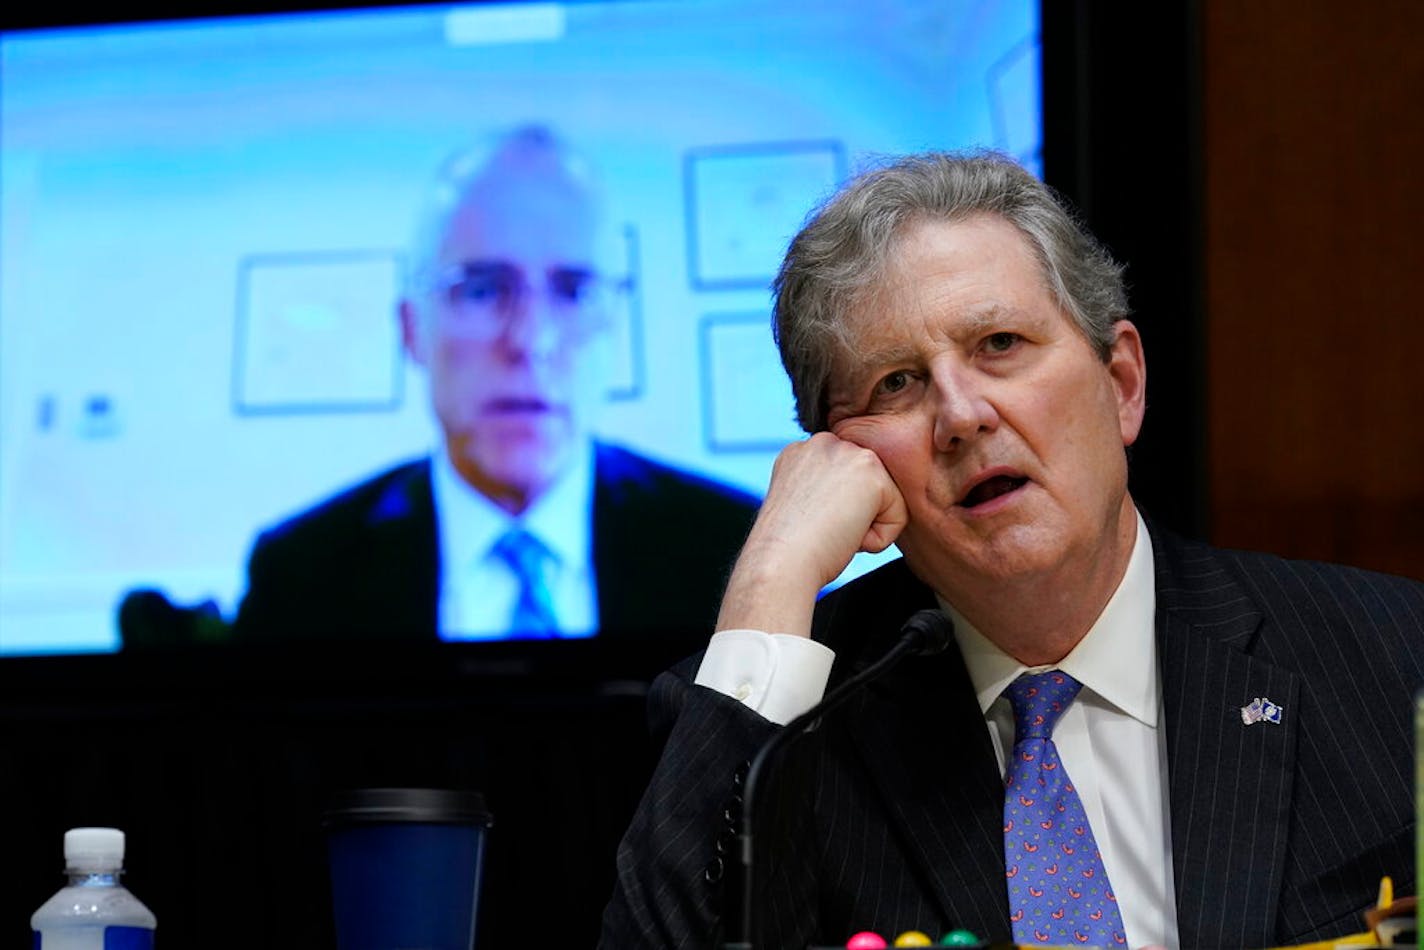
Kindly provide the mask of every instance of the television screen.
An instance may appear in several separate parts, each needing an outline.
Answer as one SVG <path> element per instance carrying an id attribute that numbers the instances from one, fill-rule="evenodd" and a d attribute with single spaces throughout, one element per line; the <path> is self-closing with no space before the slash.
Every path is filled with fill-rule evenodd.
<path id="1" fill-rule="evenodd" d="M 467 508 L 484 468 L 444 449 L 463 384 L 450 384 L 452 347 L 421 346 L 421 294 L 476 313 L 496 295 L 539 297 L 547 313 L 526 332 L 535 341 L 576 331 L 555 322 L 594 275 L 603 282 L 595 408 L 579 418 L 594 442 L 551 450 L 586 475 L 543 513 L 531 499 L 488 492 L 495 505 L 429 537 L 429 569 L 499 512 L 566 525 L 604 491 L 605 468 L 628 469 L 639 486 L 664 478 L 700 487 L 696 498 L 757 500 L 779 449 L 801 435 L 770 331 L 770 284 L 788 240 L 810 209 L 856 168 L 880 155 L 932 148 L 996 147 L 1041 173 L 1040 47 L 1037 0 L 628 0 L 596 2 L 397 6 L 5 30 L 0 36 L 0 654 L 108 653 L 121 647 L 120 608 L 141 591 L 226 627 L 249 589 L 249 560 L 261 533 L 271 545 L 305 529 L 289 520 L 355 486 L 367 521 L 390 514 L 392 504 Z M 596 185 L 610 243 L 597 271 L 549 255 L 522 271 L 489 254 L 449 261 L 426 227 L 453 155 L 496 155 L 512 135 L 567 144 Z M 596 551 L 605 526 L 595 519 L 568 542 L 599 580 L 549 594 L 580 637 L 598 633 L 618 597 L 653 602 L 673 596 L 637 568 L 670 557 L 662 542 L 628 542 L 617 557 Z M 473 580 L 458 604 L 428 579 L 428 608 L 443 637 L 480 639 L 501 633 L 458 618 L 532 607 L 513 580 L 486 598 Z M 352 536 L 339 532 L 295 570 L 333 562 L 350 598 L 373 595 L 355 568 Z M 550 441 L 547 396 L 503 393 L 518 439 Z M 520 188 L 488 178 L 472 177 L 506 205 Z M 423 488 L 417 501 L 391 490 L 408 476 Z M 894 554 L 853 560 L 842 581 Z M 507 318 L 490 333 L 516 334 L 523 318 Z M 622 594 L 602 585 L 621 571 Z M 534 483 L 571 484 L 557 473 Z"/>

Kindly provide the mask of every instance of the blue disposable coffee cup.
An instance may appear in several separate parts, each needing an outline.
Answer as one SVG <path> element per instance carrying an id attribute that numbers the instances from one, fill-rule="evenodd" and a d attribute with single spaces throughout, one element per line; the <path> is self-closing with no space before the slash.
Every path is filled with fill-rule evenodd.
<path id="1" fill-rule="evenodd" d="M 480 793 L 466 790 L 415 788 L 367 788 L 337 793 L 324 815 L 337 950 L 387 950 L 405 948 L 428 950 L 471 950 L 475 939 L 485 836 L 493 821 Z"/>

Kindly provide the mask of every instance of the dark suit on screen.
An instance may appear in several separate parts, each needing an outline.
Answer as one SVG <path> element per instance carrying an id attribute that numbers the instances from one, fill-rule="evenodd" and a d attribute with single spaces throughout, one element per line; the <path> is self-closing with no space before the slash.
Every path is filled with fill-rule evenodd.
<path id="1" fill-rule="evenodd" d="M 250 639 L 297 638 L 434 639 L 437 635 L 440 565 L 429 458 L 394 467 L 259 535 L 249 562 L 249 587 L 235 621 L 235 636 Z M 592 536 L 601 634 L 612 636 L 694 636 L 703 641 L 714 623 L 725 578 L 754 516 L 757 500 L 740 490 L 658 463 L 616 446 L 596 444 Z"/>
<path id="2" fill-rule="evenodd" d="M 1397 894 L 1414 894 L 1413 694 L 1424 682 L 1424 584 L 1344 567 L 1215 549 L 1154 529 L 1156 616 L 1167 748 L 1172 852 L 1180 942 L 1183 948 L 1277 946 L 1362 931 L 1361 910 L 1375 903 L 1381 876 L 1392 875 Z M 1002 834 L 1003 780 L 963 660 L 954 648 L 936 656 L 912 659 L 831 716 L 791 750 L 772 780 L 756 836 L 763 947 L 841 945 L 856 930 L 942 932 L 962 926 L 991 941 L 1010 941 Z M 713 881 L 737 860 L 724 807 L 737 808 L 735 775 L 775 726 L 715 691 L 691 685 L 698 657 L 657 680 L 651 698 L 655 723 L 669 731 L 663 759 L 620 850 L 617 889 L 604 917 L 604 948 L 704 946 L 727 895 Z M 932 593 L 898 560 L 826 597 L 818 607 L 814 636 L 838 650 L 832 683 L 887 651 L 908 615 L 935 602 Z M 1259 696 L 1283 706 L 1282 723 L 1244 724 L 1240 709 Z"/>

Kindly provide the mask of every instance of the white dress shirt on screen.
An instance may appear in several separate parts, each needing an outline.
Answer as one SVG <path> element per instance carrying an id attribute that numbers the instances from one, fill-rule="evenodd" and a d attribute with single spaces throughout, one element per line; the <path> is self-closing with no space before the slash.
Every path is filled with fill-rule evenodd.
<path id="1" fill-rule="evenodd" d="M 545 574 L 561 637 L 587 637 L 597 632 L 597 593 L 592 557 L 593 453 L 591 444 L 585 444 L 559 479 L 520 516 L 513 517 L 461 480 L 442 447 L 432 454 L 432 486 L 438 537 L 441 575 L 438 620 L 439 635 L 443 640 L 492 640 L 506 638 L 521 584 L 509 564 L 492 551 L 496 543 L 510 528 L 519 527 L 534 535 L 553 555 Z"/>
<path id="2" fill-rule="evenodd" d="M 1082 690 L 1055 727 L 1054 740 L 1083 801 L 1119 905 L 1130 946 L 1178 946 L 1169 822 L 1166 750 L 1160 702 L 1161 689 L 1154 628 L 1155 598 L 1153 559 L 1146 527 L 1138 516 L 1136 541 L 1124 579 L 1088 633 L 1056 667 L 1082 682 Z M 824 694 L 833 655 L 826 646 L 801 637 L 735 629 L 714 634 L 695 681 L 737 699 L 773 721 L 783 724 L 818 701 Z M 1002 690 L 1027 668 L 1001 651 L 970 626 L 948 603 L 939 603 L 955 624 L 955 636 L 984 715 L 1001 773 L 1013 744 L 1014 714 Z"/>

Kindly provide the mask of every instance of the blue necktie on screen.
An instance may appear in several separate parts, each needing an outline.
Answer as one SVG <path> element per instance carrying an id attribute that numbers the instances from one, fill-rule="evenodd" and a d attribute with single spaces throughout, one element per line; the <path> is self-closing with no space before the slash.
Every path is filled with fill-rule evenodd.
<path id="1" fill-rule="evenodd" d="M 542 542 L 526 531 L 516 528 L 510 530 L 498 540 L 492 551 L 510 566 L 519 583 L 518 595 L 510 623 L 510 636 L 526 638 L 550 638 L 558 636 L 558 627 L 546 578 L 546 567 L 553 555 Z"/>
<path id="2" fill-rule="evenodd" d="M 1081 683 L 1057 670 L 1038 674 L 1023 674 L 1003 692 L 1014 708 L 1015 741 L 1006 773 L 1004 840 L 1008 893 L 1014 941 L 1021 944 L 1086 945 L 1105 947 L 1125 945 L 1125 931 L 1083 803 L 1060 760 L 1052 735 L 1056 721 L 1078 693 Z"/>

